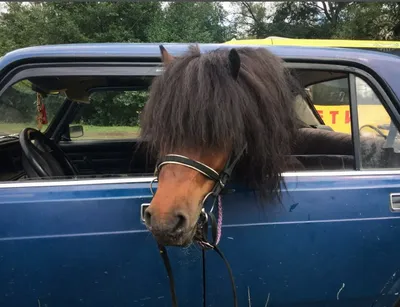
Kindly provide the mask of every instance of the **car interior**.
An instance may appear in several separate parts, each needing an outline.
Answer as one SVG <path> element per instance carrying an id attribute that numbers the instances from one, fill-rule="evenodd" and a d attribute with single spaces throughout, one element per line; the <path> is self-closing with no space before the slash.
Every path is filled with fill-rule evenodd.
<path id="1" fill-rule="evenodd" d="M 0 136 L 0 181 L 36 180 L 41 179 L 94 178 L 140 176 L 152 176 L 155 167 L 156 159 L 147 152 L 145 146 L 141 146 L 136 136 L 131 139 L 87 140 L 71 137 L 75 135 L 85 135 L 82 126 L 72 124 L 77 114 L 91 103 L 91 95 L 103 91 L 147 91 L 151 84 L 152 76 L 132 77 L 105 76 L 98 77 L 78 76 L 59 76 L 55 77 L 37 77 L 28 79 L 32 91 L 44 96 L 61 92 L 65 97 L 64 103 L 60 104 L 58 111 L 45 130 L 39 132 L 34 124 L 26 127 L 16 135 Z M 346 171 L 355 169 L 353 139 L 351 134 L 336 132 L 326 126 L 313 105 L 310 97 L 296 99 L 296 112 L 304 124 L 299 130 L 297 141 L 294 145 L 287 171 Z M 384 163 L 390 160 L 400 167 L 400 159 L 391 146 L 385 146 L 386 137 L 362 138 L 361 147 L 369 149 L 362 151 L 365 166 L 378 159 Z M 304 87 L 321 82 L 346 77 L 346 73 L 302 69 L 295 72 L 298 79 Z M 0 96 L 0 105 L 4 102 Z"/>

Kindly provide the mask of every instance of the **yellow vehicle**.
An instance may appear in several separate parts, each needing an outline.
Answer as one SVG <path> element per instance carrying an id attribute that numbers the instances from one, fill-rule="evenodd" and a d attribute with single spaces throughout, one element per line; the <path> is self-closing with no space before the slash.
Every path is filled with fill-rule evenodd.
<path id="1" fill-rule="evenodd" d="M 351 133 L 350 113 L 347 83 L 341 84 L 341 80 L 330 81 L 313 85 L 308 88 L 309 93 L 313 99 L 314 105 L 324 121 L 325 125 L 330 126 L 333 130 L 347 133 Z M 342 48 L 351 48 L 384 52 L 400 56 L 400 41 L 388 41 L 354 40 L 322 39 L 297 39 L 278 37 L 270 37 L 263 39 L 258 39 L 232 40 L 224 43 L 232 45 L 263 45 L 286 46 L 321 47 Z M 359 120 L 361 129 L 368 127 L 371 129 L 366 129 L 361 133 L 370 133 L 373 128 L 378 128 L 382 134 L 387 135 L 387 128 L 390 123 L 387 113 L 377 97 L 370 87 L 361 79 L 357 79 L 356 85 L 357 93 L 362 92 L 363 99 L 359 103 L 359 114 L 364 114 Z M 378 122 L 372 119 L 380 118 Z M 373 115 L 371 119 L 367 114 Z M 325 94 L 328 89 L 329 95 Z M 376 115 L 381 113 L 381 117 Z M 328 100 L 326 96 L 330 96 Z M 325 95 L 322 95 L 323 91 Z"/>

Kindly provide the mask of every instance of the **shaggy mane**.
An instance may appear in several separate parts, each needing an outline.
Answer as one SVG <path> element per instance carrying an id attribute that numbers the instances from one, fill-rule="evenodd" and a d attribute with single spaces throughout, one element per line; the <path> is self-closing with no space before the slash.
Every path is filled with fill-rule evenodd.
<path id="1" fill-rule="evenodd" d="M 237 80 L 232 77 L 229 66 L 229 49 L 219 49 L 201 55 L 198 46 L 192 46 L 184 56 L 176 58 L 165 68 L 165 72 L 153 80 L 148 101 L 141 115 L 141 137 L 159 156 L 175 152 L 181 148 L 210 149 L 239 153 L 247 143 L 247 150 L 235 170 L 235 177 L 260 192 L 262 196 L 270 196 L 279 191 L 279 185 L 282 179 L 281 174 L 285 171 L 288 161 L 286 156 L 290 155 L 299 123 L 294 108 L 295 97 L 303 90 L 285 67 L 282 60 L 263 48 L 236 48 L 242 62 Z"/>

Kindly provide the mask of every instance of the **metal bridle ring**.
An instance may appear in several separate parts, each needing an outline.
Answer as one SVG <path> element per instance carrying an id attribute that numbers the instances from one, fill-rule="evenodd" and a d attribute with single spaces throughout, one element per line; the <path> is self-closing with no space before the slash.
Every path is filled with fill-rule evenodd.
<path id="1" fill-rule="evenodd" d="M 150 190 L 153 196 L 155 195 L 153 188 L 153 184 L 154 182 L 158 182 L 158 178 L 154 178 L 150 183 Z"/>
<path id="2" fill-rule="evenodd" d="M 200 216 L 203 215 L 205 220 L 204 223 L 207 223 L 208 221 L 208 215 L 205 210 L 204 207 L 203 207 L 201 211 Z"/>
<path id="3" fill-rule="evenodd" d="M 203 208 L 204 211 L 204 205 L 209 196 L 213 195 L 213 191 L 210 191 L 212 192 L 207 193 L 205 197 L 204 197 L 202 202 L 201 204 Z M 214 202 L 209 212 L 213 212 L 215 204 L 215 202 Z"/>

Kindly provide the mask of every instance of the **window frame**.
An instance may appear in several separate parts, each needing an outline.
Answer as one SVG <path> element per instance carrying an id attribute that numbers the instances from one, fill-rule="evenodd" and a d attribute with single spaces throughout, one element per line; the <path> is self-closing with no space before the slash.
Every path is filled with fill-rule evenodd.
<path id="1" fill-rule="evenodd" d="M 348 79 L 349 91 L 350 109 L 351 127 L 353 147 L 354 161 L 355 171 L 361 171 L 361 153 L 360 134 L 359 130 L 358 111 L 357 97 L 356 82 L 355 74 L 350 73 Z"/>
<path id="2" fill-rule="evenodd" d="M 0 97 L 10 87 L 19 82 L 25 79 L 35 77 L 50 77 L 59 75 L 68 76 L 133 76 L 135 75 L 140 76 L 144 75 L 153 76 L 157 76 L 161 71 L 160 63 L 150 62 L 93 62 L 71 63 L 60 62 L 62 63 L 39 63 L 22 65 L 13 69 L 0 81 Z M 57 142 L 60 140 L 65 127 L 64 127 L 70 114 L 76 111 L 76 103 L 68 99 L 66 99 L 50 123 L 44 134 Z M 139 72 L 135 74 L 137 68 L 139 68 Z"/>
<path id="3" fill-rule="evenodd" d="M 102 62 L 67 62 L 27 64 L 16 67 L 7 73 L 0 81 L 0 96 L 10 86 L 17 82 L 30 77 L 63 75 L 74 76 L 86 75 L 91 76 L 131 76 L 135 75 L 146 76 L 158 76 L 162 71 L 162 64 L 158 62 Z M 348 62 L 332 61 L 326 62 L 317 60 L 301 61 L 286 60 L 284 64 L 287 68 L 294 69 L 334 71 L 349 73 L 349 77 L 350 95 L 350 109 L 352 121 L 352 135 L 358 135 L 358 120 L 353 120 L 358 118 L 356 97 L 352 99 L 355 94 L 355 76 L 360 77 L 373 89 L 396 126 L 400 130 L 400 115 L 396 108 L 395 102 L 400 109 L 399 100 L 384 80 L 377 75 L 375 77 L 364 69 L 359 68 L 359 64 Z M 0 183 L 0 188 L 47 186 L 63 186 L 93 184 L 132 183 L 147 183 L 152 181 L 154 177 L 133 176 L 129 178 L 114 178 L 106 179 L 102 178 L 80 179 L 53 179 L 44 181 L 10 182 Z M 400 174 L 400 170 L 384 170 L 380 169 L 374 170 L 364 170 L 357 167 L 353 170 L 345 171 L 340 170 L 322 171 L 285 172 L 282 177 L 321 177 L 367 175 L 375 175 Z M 51 122 L 48 130 L 52 132 L 50 136 L 55 138 L 57 133 L 61 136 L 61 127 L 63 119 L 68 114 L 64 114 L 59 123 Z M 353 139 L 353 149 L 358 142 L 358 150 L 355 154 L 356 165 L 360 165 L 359 139 Z M 134 68 L 139 68 L 147 74 L 136 73 Z M 63 108 L 60 107 L 60 111 L 55 115 L 56 119 Z M 67 110 L 71 110 L 73 102 Z"/>
<path id="4" fill-rule="evenodd" d="M 358 115 L 358 108 L 356 84 L 356 77 L 362 79 L 374 92 L 382 105 L 394 123 L 397 129 L 400 131 L 399 127 L 400 127 L 399 115 L 395 107 L 393 102 L 389 97 L 384 88 L 372 75 L 364 70 L 357 68 L 348 66 L 327 64 L 312 64 L 310 63 L 304 67 L 300 63 L 300 65 L 295 64 L 294 66 L 299 69 L 306 68 L 310 70 L 327 70 L 331 71 L 344 72 L 348 73 L 349 99 L 350 104 L 349 104 L 351 120 L 351 130 L 353 146 L 354 162 L 354 171 L 363 172 L 367 171 L 361 168 L 361 152 L 360 139 Z M 374 169 L 368 169 L 368 171 L 374 172 Z M 382 169 L 376 169 L 376 171 L 382 171 Z M 399 103 L 398 99 L 395 99 L 397 103 Z M 306 86 L 313 85 L 310 84 Z M 400 174 L 400 169 L 398 171 Z"/>

